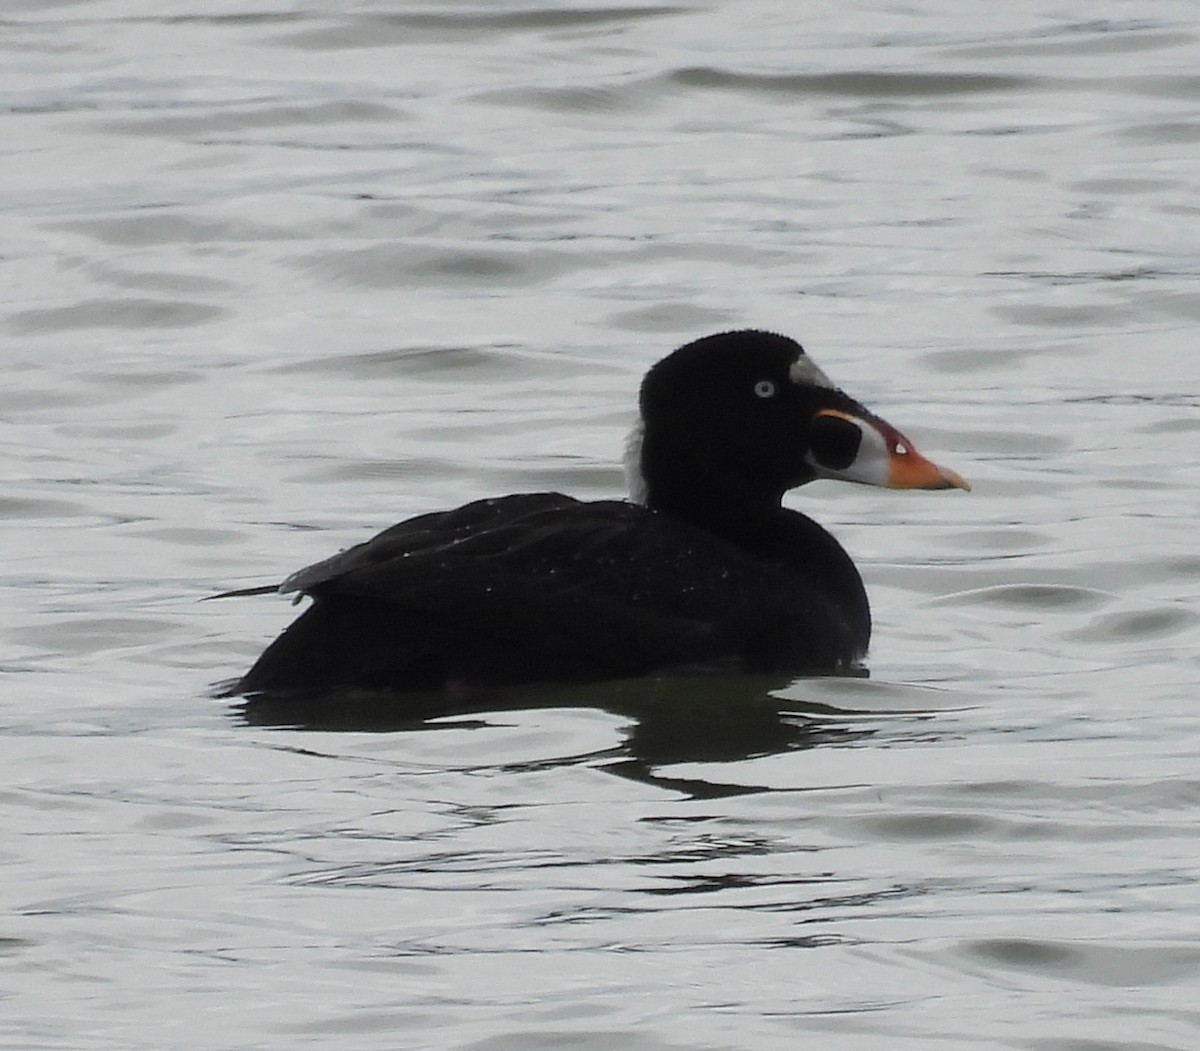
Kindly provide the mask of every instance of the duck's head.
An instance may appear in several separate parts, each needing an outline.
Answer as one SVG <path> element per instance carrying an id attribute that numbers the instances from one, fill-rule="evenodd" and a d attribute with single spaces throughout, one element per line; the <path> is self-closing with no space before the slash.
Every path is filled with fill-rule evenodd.
<path id="1" fill-rule="evenodd" d="M 686 513 L 724 503 L 730 513 L 751 513 L 778 506 L 784 492 L 820 477 L 894 488 L 921 489 L 971 488 L 960 475 L 923 457 L 905 435 L 835 386 L 793 339 L 767 332 L 744 330 L 706 336 L 679 348 L 650 369 L 641 385 L 640 419 L 632 434 L 626 464 L 632 498 L 651 507 Z"/>

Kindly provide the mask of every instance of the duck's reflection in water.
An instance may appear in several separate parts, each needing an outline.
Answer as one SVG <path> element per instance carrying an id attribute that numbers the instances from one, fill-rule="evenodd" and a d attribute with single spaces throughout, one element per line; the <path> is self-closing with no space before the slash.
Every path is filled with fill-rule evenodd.
<path id="1" fill-rule="evenodd" d="M 286 699 L 252 698 L 234 707 L 234 716 L 248 726 L 331 732 L 426 732 L 468 726 L 486 727 L 502 722 L 506 713 L 544 709 L 584 709 L 605 711 L 628 720 L 625 738 L 618 746 L 585 756 L 556 757 L 550 765 L 585 761 L 632 780 L 678 790 L 699 798 L 763 791 L 763 786 L 671 775 L 664 770 L 685 763 L 730 763 L 828 744 L 867 739 L 879 732 L 878 719 L 862 720 L 861 713 L 804 699 L 804 682 L 776 676 L 715 676 L 631 680 L 570 686 L 523 687 L 501 695 L 463 699 L 431 694 L 393 694 L 346 692 Z M 532 765 L 546 765 L 531 757 Z"/>

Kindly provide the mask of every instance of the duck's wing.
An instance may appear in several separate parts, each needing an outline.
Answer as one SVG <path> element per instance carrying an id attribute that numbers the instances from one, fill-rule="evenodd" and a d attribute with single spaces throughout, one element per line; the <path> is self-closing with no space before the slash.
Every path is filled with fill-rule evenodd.
<path id="1" fill-rule="evenodd" d="M 555 512 L 579 505 L 579 501 L 558 492 L 522 494 L 479 500 L 448 511 L 428 513 L 411 518 L 392 526 L 366 541 L 292 573 L 275 589 L 282 593 L 312 593 L 317 587 L 352 573 L 369 570 L 418 553 L 446 547 L 467 539 L 484 536 L 496 528 L 512 529 L 528 516 Z M 261 593 L 247 589 L 248 594 Z"/>
<path id="2" fill-rule="evenodd" d="M 699 662 L 722 656 L 721 630 L 713 622 L 710 603 L 696 600 L 705 582 L 697 576 L 713 576 L 713 551 L 678 545 L 678 526 L 643 508 L 619 501 L 581 502 L 553 494 L 534 494 L 464 507 L 442 519 L 403 523 L 359 548 L 305 571 L 290 583 L 325 604 L 365 599 L 428 621 L 430 635 L 468 650 L 479 640 L 557 662 L 571 661 L 600 673 L 633 675 L 658 667 Z M 699 532 L 693 538 L 703 549 L 728 546 Z"/>

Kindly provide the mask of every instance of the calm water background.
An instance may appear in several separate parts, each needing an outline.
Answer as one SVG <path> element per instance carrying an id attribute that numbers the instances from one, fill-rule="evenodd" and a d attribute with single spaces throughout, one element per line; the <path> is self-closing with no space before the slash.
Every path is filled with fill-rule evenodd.
<path id="1" fill-rule="evenodd" d="M 1200 1042 L 1200 726 L 1196 469 L 1200 460 L 1200 155 L 1200 7 L 1190 1 L 635 4 L 178 2 L 8 0 L 0 21 L 3 526 L 0 734 L 0 1044 L 6 1048 L 697 1048 L 1026 1048 L 1038 1051 L 1193 1050 Z M 207 687 L 239 672 L 295 612 L 280 600 L 198 603 L 214 589 L 271 581 L 405 516 L 487 494 L 542 487 L 610 497 L 640 372 L 673 345 L 707 332 L 751 323 L 796 334 L 829 373 L 977 485 L 973 494 L 896 494 L 819 482 L 793 497 L 839 535 L 864 570 L 878 619 L 869 681 L 671 683 L 532 693 L 505 712 L 369 731 L 251 726 Z"/>

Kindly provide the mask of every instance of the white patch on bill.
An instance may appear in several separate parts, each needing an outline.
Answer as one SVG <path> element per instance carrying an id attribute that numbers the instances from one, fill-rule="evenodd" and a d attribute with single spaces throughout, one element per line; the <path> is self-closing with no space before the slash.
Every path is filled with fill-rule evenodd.
<path id="1" fill-rule="evenodd" d="M 806 354 L 802 353 L 789 368 L 789 378 L 794 384 L 813 386 L 831 389 L 836 389 L 833 383 L 815 363 Z"/>
<path id="2" fill-rule="evenodd" d="M 853 461 L 844 468 L 832 468 L 820 463 L 809 450 L 804 459 L 814 468 L 819 477 L 886 487 L 890 480 L 890 454 L 886 437 L 867 421 L 844 416 L 847 421 L 858 427 L 862 436 L 858 450 Z"/>

